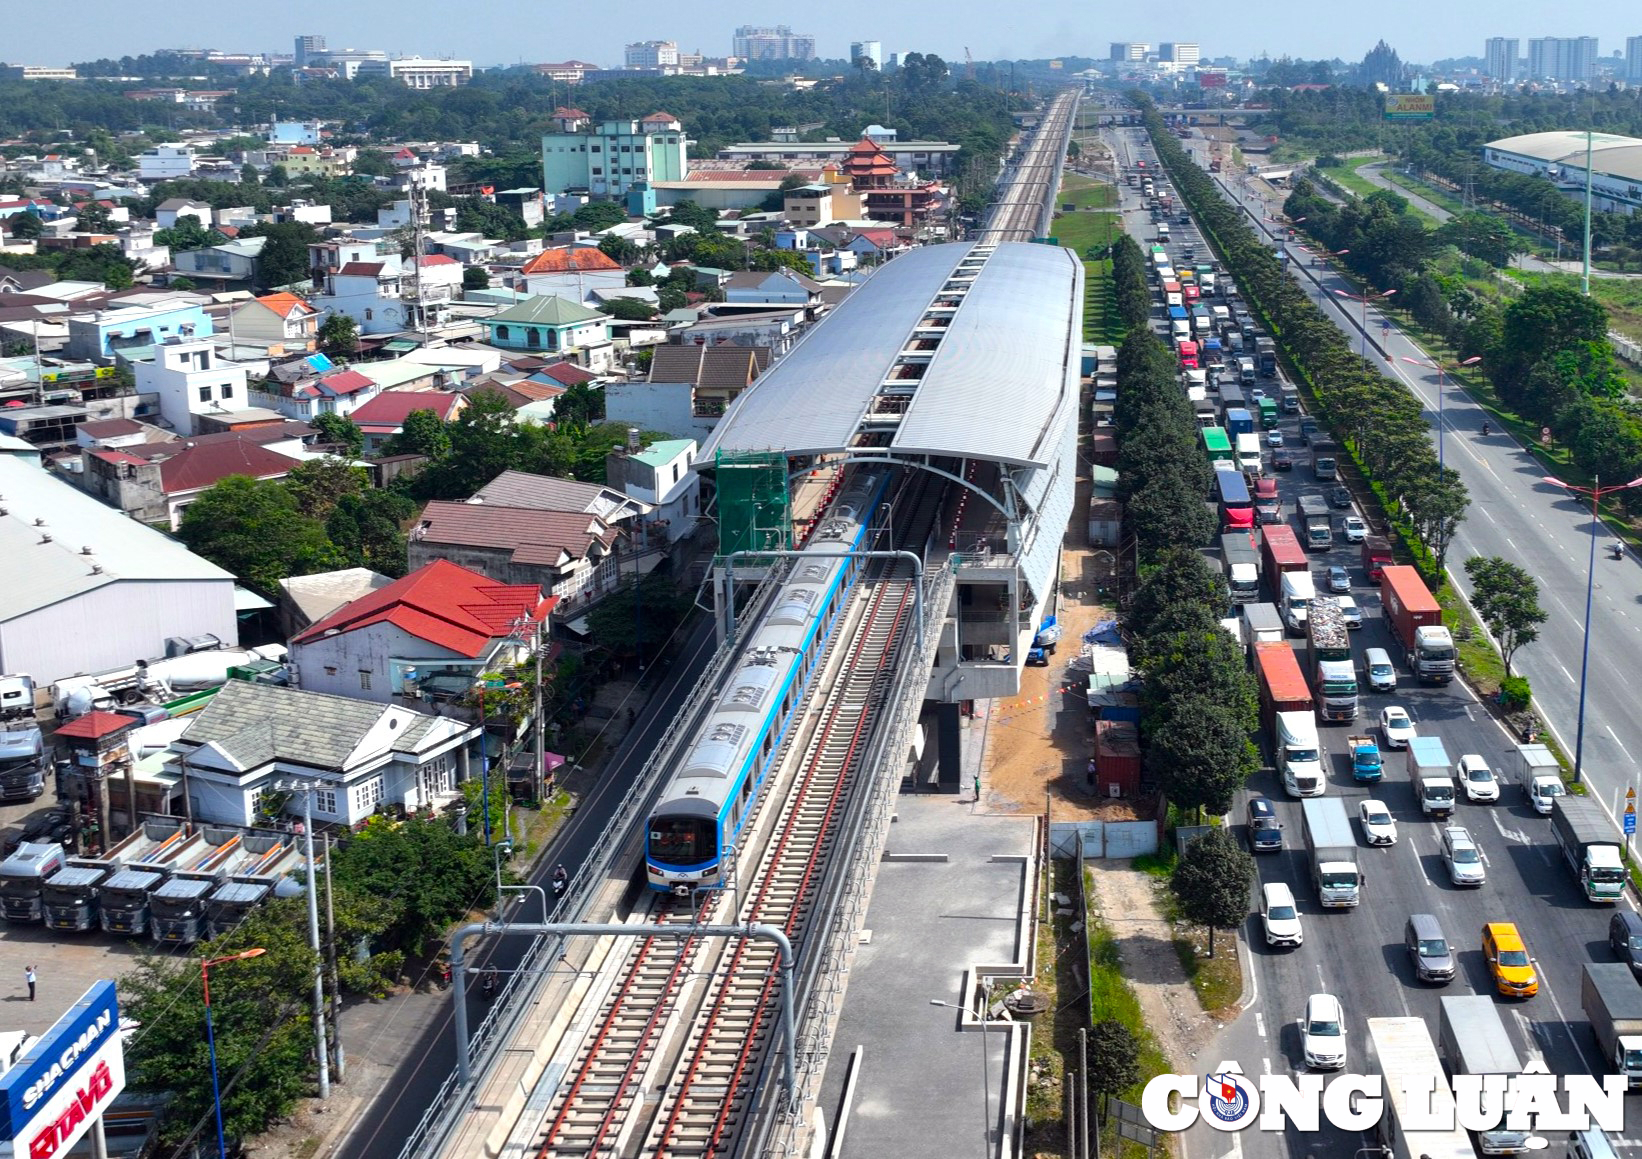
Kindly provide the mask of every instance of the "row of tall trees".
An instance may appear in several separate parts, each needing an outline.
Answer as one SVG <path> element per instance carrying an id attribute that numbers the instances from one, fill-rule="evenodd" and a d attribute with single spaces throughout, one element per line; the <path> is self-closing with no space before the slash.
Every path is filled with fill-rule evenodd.
<path id="1" fill-rule="evenodd" d="M 1364 475 L 1376 485 L 1394 518 L 1424 552 L 1428 579 L 1444 567 L 1448 546 L 1470 499 L 1455 472 L 1441 470 L 1420 403 L 1411 393 L 1359 356 L 1352 343 L 1285 272 L 1275 252 L 1255 235 L 1238 210 L 1223 198 L 1206 173 L 1191 162 L 1148 101 L 1142 111 L 1154 145 L 1187 204 L 1233 274 L 1246 301 L 1272 332 L 1296 377 L 1312 392 L 1320 421 L 1342 437 Z M 1375 231 L 1369 258 L 1390 264 L 1396 256 L 1384 248 L 1382 234 Z M 1387 236 L 1402 236 L 1404 226 L 1393 217 L 1373 224 Z"/>

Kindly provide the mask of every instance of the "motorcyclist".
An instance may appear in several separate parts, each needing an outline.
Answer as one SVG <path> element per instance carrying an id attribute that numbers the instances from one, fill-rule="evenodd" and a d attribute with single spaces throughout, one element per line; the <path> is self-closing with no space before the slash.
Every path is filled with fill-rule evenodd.
<path id="1" fill-rule="evenodd" d="M 561 863 L 555 867 L 552 876 L 552 886 L 555 896 L 562 896 L 568 884 L 568 874 L 565 866 Z"/>
<path id="2" fill-rule="evenodd" d="M 1623 557 L 1624 551 L 1624 546 L 1621 540 L 1613 540 L 1608 547 L 1612 558 L 1619 559 Z"/>
<path id="3" fill-rule="evenodd" d="M 498 975 L 495 967 L 489 967 L 484 972 L 482 987 L 484 996 L 487 1000 L 494 998 L 498 985 Z"/>
<path id="4" fill-rule="evenodd" d="M 1490 425 L 1486 420 L 1482 424 L 1481 432 L 1483 436 L 1488 436 L 1490 433 Z"/>

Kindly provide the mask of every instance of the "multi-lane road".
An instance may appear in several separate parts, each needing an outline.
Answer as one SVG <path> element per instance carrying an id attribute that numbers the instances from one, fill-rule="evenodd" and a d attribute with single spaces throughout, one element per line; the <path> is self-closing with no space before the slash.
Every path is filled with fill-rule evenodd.
<path id="1" fill-rule="evenodd" d="M 1287 881 L 1299 901 L 1306 938 L 1299 950 L 1268 951 L 1253 913 L 1244 938 L 1248 976 L 1244 1014 L 1198 1052 L 1193 1069 L 1204 1073 L 1223 1060 L 1235 1062 L 1248 1074 L 1301 1072 L 1298 1021 L 1309 993 L 1328 991 L 1342 999 L 1348 1019 L 1348 1070 L 1368 1069 L 1365 1018 L 1417 1014 L 1435 1030 L 1438 1000 L 1444 994 L 1492 993 L 1478 943 L 1484 921 L 1516 921 L 1538 963 L 1543 984 L 1538 996 L 1521 1005 L 1501 1005 L 1507 1026 L 1522 1056 L 1542 1060 L 1552 1072 L 1593 1072 L 1599 1063 L 1579 1006 L 1579 968 L 1585 960 L 1610 960 L 1605 940 L 1609 910 L 1584 902 L 1551 839 L 1547 821 L 1527 808 L 1520 792 L 1507 788 L 1498 805 L 1460 804 L 1453 822 L 1468 827 L 1487 860 L 1488 880 L 1479 890 L 1451 886 L 1438 846 L 1439 825 L 1420 816 L 1400 752 L 1387 753 L 1387 778 L 1371 794 L 1386 802 L 1399 824 L 1399 841 L 1394 847 L 1359 850 L 1366 878 L 1362 905 L 1353 910 L 1322 911 L 1306 871 L 1298 803 L 1288 799 L 1270 770 L 1255 778 L 1248 792 L 1272 798 L 1285 827 L 1285 850 L 1259 860 L 1260 881 Z M 1578 657 L 1578 620 L 1552 631 L 1571 596 L 1557 570 L 1577 579 L 1583 611 L 1583 546 L 1578 519 L 1532 486 L 1533 466 L 1505 439 L 1478 440 L 1481 416 L 1451 395 L 1446 408 L 1448 457 L 1522 487 L 1533 501 L 1504 499 L 1472 483 L 1473 510 L 1451 559 L 1475 553 L 1508 555 L 1540 574 L 1553 619 L 1537 649 L 1543 663 L 1569 645 Z M 1343 742 L 1348 732 L 1372 731 L 1382 706 L 1400 703 L 1414 717 L 1420 733 L 1441 737 L 1451 757 L 1478 752 L 1497 768 L 1508 768 L 1514 742 L 1462 683 L 1418 688 L 1403 671 L 1394 694 L 1364 693 L 1356 727 L 1323 727 L 1330 795 L 1343 798 L 1351 815 L 1370 789 L 1353 784 Z M 1348 1156 L 1371 1140 L 1334 1132 L 1281 1136 L 1249 1131 L 1231 1137 L 1201 1126 L 1185 1134 L 1185 1153 L 1193 1159 L 1229 1155 L 1307 1157 Z M 1459 977 L 1447 988 L 1417 983 L 1402 947 L 1404 922 L 1415 911 L 1435 914 L 1458 953 Z M 1365 623 L 1354 635 L 1357 649 L 1391 645 L 1378 594 L 1359 567 L 1359 549 L 1337 533 L 1334 549 L 1312 554 L 1318 583 L 1331 563 L 1347 567 Z M 1287 518 L 1292 518 L 1299 494 L 1321 491 L 1292 415 L 1281 426 L 1296 461 L 1293 472 L 1275 473 Z M 1156 157 L 1138 130 L 1111 130 L 1107 135 L 1124 166 Z M 1135 238 L 1148 242 L 1156 231 L 1134 190 L 1120 190 L 1127 227 Z M 1211 252 L 1194 227 L 1174 223 L 1171 253 L 1192 244 L 1200 262 Z M 1579 567 L 1544 571 L 1544 555 L 1576 550 Z M 1553 690 L 1542 702 L 1571 738 L 1572 708 L 1565 713 Z M 1609 644 L 1611 670 L 1601 670 L 1620 693 L 1619 647 Z M 1356 325 L 1356 306 L 1339 318 Z M 1232 820 L 1239 821 L 1246 796 L 1239 799 Z M 1379 338 L 1377 317 L 1369 315 L 1374 338 Z M 1407 344 L 1397 352 L 1422 357 Z M 1587 760 L 1593 755 L 1588 723 Z M 1435 410 L 1430 383 L 1424 393 Z"/>

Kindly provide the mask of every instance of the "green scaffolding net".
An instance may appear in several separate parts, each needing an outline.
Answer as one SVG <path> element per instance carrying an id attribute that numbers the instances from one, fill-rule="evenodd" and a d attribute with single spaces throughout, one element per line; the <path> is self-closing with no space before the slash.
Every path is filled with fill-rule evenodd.
<path id="1" fill-rule="evenodd" d="M 787 481 L 787 457 L 781 452 L 719 452 L 715 458 L 716 484 L 720 536 L 719 555 L 725 556 L 737 551 L 789 549 L 792 545 L 790 499 Z"/>

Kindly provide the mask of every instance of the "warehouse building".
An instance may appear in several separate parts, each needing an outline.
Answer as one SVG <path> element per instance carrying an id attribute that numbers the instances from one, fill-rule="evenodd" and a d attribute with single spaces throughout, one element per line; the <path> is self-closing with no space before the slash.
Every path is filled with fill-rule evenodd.
<path id="1" fill-rule="evenodd" d="M 1552 131 L 1514 136 L 1490 142 L 1483 147 L 1484 160 L 1493 168 L 1551 180 L 1560 190 L 1583 198 L 1586 178 L 1587 133 L 1576 131 Z M 1594 210 L 1630 213 L 1642 205 L 1642 139 L 1595 132 L 1589 137 L 1592 201 Z"/>

